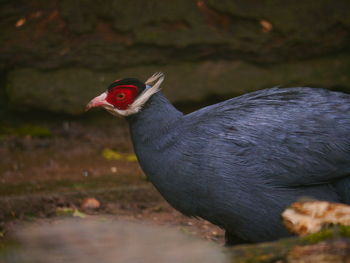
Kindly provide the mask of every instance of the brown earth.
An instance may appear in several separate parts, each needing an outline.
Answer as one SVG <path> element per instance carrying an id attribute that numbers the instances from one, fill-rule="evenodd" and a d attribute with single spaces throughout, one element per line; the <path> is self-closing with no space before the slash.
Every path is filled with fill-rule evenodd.
<path id="1" fill-rule="evenodd" d="M 5 123 L 2 127 L 3 132 L 0 142 L 0 203 L 2 208 L 0 214 L 2 233 L 5 237 L 7 232 L 15 228 L 28 220 L 36 222 L 55 220 L 56 216 L 75 216 L 75 210 L 90 215 L 86 218 L 100 216 L 113 217 L 117 219 L 156 225 L 172 226 L 183 232 L 216 242 L 223 243 L 223 231 L 207 221 L 185 217 L 168 205 L 143 174 L 137 162 L 134 158 L 131 142 L 129 137 L 127 124 L 122 120 L 107 116 L 87 121 L 83 119 L 60 120 L 46 121 L 28 121 L 20 124 L 16 123 Z M 95 198 L 101 202 L 100 207 L 94 210 L 84 211 L 80 207 L 85 198 Z M 106 149 L 117 153 L 117 158 L 110 160 L 103 154 Z M 34 132 L 39 127 L 49 132 L 43 136 Z"/>

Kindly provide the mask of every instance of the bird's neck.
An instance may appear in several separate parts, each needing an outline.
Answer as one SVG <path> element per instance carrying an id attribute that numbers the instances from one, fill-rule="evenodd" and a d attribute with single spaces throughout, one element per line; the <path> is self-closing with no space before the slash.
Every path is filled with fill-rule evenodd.
<path id="1" fill-rule="evenodd" d="M 186 197 L 182 210 L 178 203 L 178 189 L 187 188 L 182 186 L 185 180 L 181 173 L 177 176 L 173 176 L 174 163 L 178 163 L 178 158 L 175 150 L 181 139 L 181 124 L 183 114 L 179 111 L 159 92 L 152 96 L 143 109 L 138 113 L 126 118 L 129 122 L 131 136 L 135 152 L 141 167 L 147 177 L 164 197 L 174 206 L 181 211 L 188 214 L 193 214 L 192 210 L 186 208 Z M 176 183 L 178 187 L 174 186 Z"/>
<path id="2" fill-rule="evenodd" d="M 141 109 L 139 113 L 127 117 L 130 127 L 131 134 L 134 145 L 138 141 L 150 141 L 151 139 L 166 133 L 167 129 L 171 127 L 171 124 L 178 120 L 183 114 L 174 107 L 161 92 L 158 92 L 152 96 L 146 104 L 143 109 Z"/>

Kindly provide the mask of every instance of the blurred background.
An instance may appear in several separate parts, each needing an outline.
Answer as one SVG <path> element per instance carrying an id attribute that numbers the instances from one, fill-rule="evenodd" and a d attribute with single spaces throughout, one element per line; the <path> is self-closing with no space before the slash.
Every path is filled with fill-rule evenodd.
<path id="1" fill-rule="evenodd" d="M 163 90 L 173 102 L 198 101 L 215 96 L 231 96 L 258 89 L 279 85 L 287 86 L 296 85 L 349 89 L 349 2 L 345 0 L 298 1 L 242 0 L 205 1 L 185 0 L 174 1 L 106 0 L 97 4 L 93 0 L 11 1 L 1 0 L 1 84 L 2 109 L 5 105 L 14 110 L 39 110 L 56 113 L 81 114 L 87 101 L 100 92 L 113 80 L 129 76 L 137 77 L 144 80 L 156 70 L 165 71 L 167 79 Z"/>
<path id="2" fill-rule="evenodd" d="M 222 231 L 204 221 L 185 218 L 167 205 L 143 175 L 132 149 L 126 123 L 100 110 L 84 113 L 86 103 L 104 90 L 115 79 L 134 77 L 145 80 L 156 71 L 163 71 L 167 75 L 162 90 L 174 104 L 183 111 L 188 112 L 209 104 L 254 90 L 280 85 L 321 87 L 335 90 L 350 91 L 350 2 L 346 0 L 292 1 L 258 0 L 162 0 L 106 0 L 97 2 L 92 0 L 0 0 L 0 208 L 0 237 L 5 238 L 8 233 L 24 220 L 45 220 L 63 216 L 109 215 L 131 221 L 174 226 L 184 232 L 220 243 L 223 239 Z"/>

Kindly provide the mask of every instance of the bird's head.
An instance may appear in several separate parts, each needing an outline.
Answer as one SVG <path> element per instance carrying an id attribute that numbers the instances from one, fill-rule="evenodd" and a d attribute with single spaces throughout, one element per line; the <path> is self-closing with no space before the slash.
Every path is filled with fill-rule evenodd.
<path id="1" fill-rule="evenodd" d="M 102 107 L 114 115 L 121 116 L 128 116 L 139 112 L 140 110 L 153 94 L 154 94 L 160 90 L 160 86 L 164 79 L 164 74 L 160 72 L 157 72 L 150 77 L 145 83 L 133 78 L 128 78 L 114 81 L 108 88 L 105 92 L 91 100 L 86 107 L 86 111 L 94 107 Z"/>

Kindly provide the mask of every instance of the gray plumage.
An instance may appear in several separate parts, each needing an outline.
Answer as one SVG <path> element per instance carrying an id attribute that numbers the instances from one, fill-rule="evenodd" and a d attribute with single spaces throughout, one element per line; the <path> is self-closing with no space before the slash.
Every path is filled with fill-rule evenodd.
<path id="1" fill-rule="evenodd" d="M 128 117 L 132 139 L 135 151 L 142 168 L 150 180 L 169 203 L 183 213 L 189 216 L 202 217 L 225 229 L 227 233 L 228 243 L 257 242 L 273 240 L 290 235 L 281 224 L 280 214 L 287 206 L 301 197 L 312 197 L 317 199 L 347 203 L 350 203 L 350 178 L 346 176 L 350 173 L 350 95 L 321 89 L 307 88 L 281 88 L 277 87 L 254 92 L 207 107 L 186 115 L 176 110 L 160 92 L 154 94 L 139 113 Z"/>

